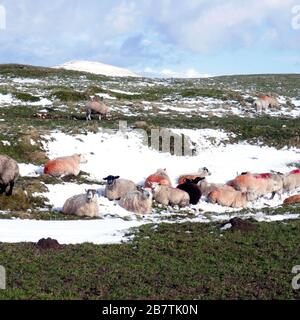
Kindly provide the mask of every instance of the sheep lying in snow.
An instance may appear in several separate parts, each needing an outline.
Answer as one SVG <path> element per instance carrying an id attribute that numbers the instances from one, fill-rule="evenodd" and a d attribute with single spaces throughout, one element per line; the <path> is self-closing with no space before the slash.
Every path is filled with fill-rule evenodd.
<path id="1" fill-rule="evenodd" d="M 218 188 L 233 190 L 235 190 L 234 188 L 228 185 L 224 184 L 222 184 L 208 183 L 205 177 L 204 178 L 200 178 L 202 179 L 198 182 L 198 186 L 202 195 L 202 196 L 206 197 L 213 191 Z"/>
<path id="2" fill-rule="evenodd" d="M 121 199 L 119 203 L 121 207 L 127 210 L 128 211 L 138 214 L 148 214 L 152 213 L 152 194 L 149 190 L 139 187 L 138 186 L 138 190 L 129 192 L 122 198 Z"/>
<path id="3" fill-rule="evenodd" d="M 199 169 L 198 172 L 187 174 L 181 175 L 178 180 L 178 184 L 182 184 L 186 182 L 186 179 L 193 180 L 195 180 L 197 178 L 201 178 L 212 175 L 211 174 L 211 173 L 206 167 Z"/>
<path id="4" fill-rule="evenodd" d="M 188 206 L 190 202 L 190 198 L 188 193 L 182 190 L 175 188 L 171 188 L 173 187 L 159 185 L 158 183 L 153 183 L 151 188 L 152 190 L 154 200 L 159 203 L 165 205 L 170 205 L 172 206 L 177 205 L 180 207 L 184 207 Z"/>
<path id="5" fill-rule="evenodd" d="M 137 190 L 136 184 L 133 182 L 129 180 L 123 179 L 118 179 L 121 177 L 117 176 L 113 176 L 111 175 L 103 179 L 107 182 L 107 184 L 105 190 L 105 197 L 112 201 L 113 200 L 119 200 L 123 197 L 129 192 Z"/>
<path id="6" fill-rule="evenodd" d="M 52 160 L 48 161 L 45 165 L 44 170 L 44 174 L 46 174 L 57 177 L 72 175 L 77 176 L 80 172 L 80 164 L 83 163 L 87 163 L 87 160 L 84 154 L 76 154 L 72 156 L 62 157 Z"/>
<path id="7" fill-rule="evenodd" d="M 75 195 L 67 200 L 66 201 L 64 205 L 62 210 L 64 214 L 74 215 L 81 216 L 94 217 L 98 217 L 99 215 L 99 209 L 97 197 L 97 191 L 95 190 L 89 189 L 91 190 L 87 190 L 86 194 Z"/>
<path id="8" fill-rule="evenodd" d="M 16 161 L 9 157 L 2 155 L 0 155 L 0 194 L 2 194 L 5 192 L 7 196 L 11 196 L 12 194 L 15 182 L 19 176 L 19 167 Z M 9 187 L 9 190 L 6 189 Z"/>
<path id="9" fill-rule="evenodd" d="M 152 183 L 157 183 L 161 185 L 172 186 L 171 181 L 167 173 L 166 169 L 158 169 L 157 172 L 151 175 L 146 179 L 144 187 L 147 188 L 151 188 Z"/>
<path id="10" fill-rule="evenodd" d="M 283 176 L 283 191 L 289 192 L 293 191 L 299 187 L 300 187 L 300 170 L 298 169 L 296 169 L 284 175 Z"/>
<path id="11" fill-rule="evenodd" d="M 190 198 L 190 204 L 196 205 L 199 201 L 201 197 L 201 193 L 199 188 L 197 184 L 200 180 L 202 178 L 195 178 L 197 179 L 193 180 L 186 179 L 185 183 L 178 185 L 177 188 L 184 191 L 188 193 Z"/>
<path id="12" fill-rule="evenodd" d="M 239 191 L 237 191 L 233 189 L 216 188 L 215 190 L 211 192 L 208 196 L 208 200 L 209 202 L 214 204 L 216 203 L 222 206 L 230 207 L 235 208 L 244 208 L 248 205 L 248 201 L 251 201 L 255 199 L 255 195 L 252 193 L 243 193 Z"/>
<path id="13" fill-rule="evenodd" d="M 109 106 L 107 105 L 103 102 L 103 98 L 101 99 L 98 97 L 96 97 L 94 98 L 86 104 L 86 117 L 87 121 L 92 120 L 91 115 L 94 114 L 99 114 L 99 120 L 101 121 L 103 116 L 105 119 L 110 110 Z"/>
<path id="14" fill-rule="evenodd" d="M 242 192 L 250 192 L 255 194 L 257 198 L 272 193 L 272 199 L 276 193 L 282 194 L 283 183 L 282 176 L 278 174 L 270 173 L 257 174 L 253 174 L 249 172 L 246 172 L 236 177 L 234 180 L 227 183 L 235 189 Z"/>

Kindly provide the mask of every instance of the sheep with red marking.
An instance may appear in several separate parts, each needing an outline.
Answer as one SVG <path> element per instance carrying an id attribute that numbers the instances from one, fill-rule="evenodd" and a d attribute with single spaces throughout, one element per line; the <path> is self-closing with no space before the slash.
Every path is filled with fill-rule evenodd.
<path id="1" fill-rule="evenodd" d="M 283 189 L 284 191 L 289 192 L 293 191 L 299 187 L 300 187 L 300 170 L 298 169 L 296 169 L 284 175 L 283 180 Z"/>
<path id="2" fill-rule="evenodd" d="M 186 174 L 181 175 L 178 180 L 178 184 L 182 184 L 186 182 L 186 179 L 193 180 L 195 180 L 197 178 L 203 178 L 211 175 L 211 172 L 205 167 L 201 168 L 197 172 Z"/>
<path id="3" fill-rule="evenodd" d="M 166 169 L 158 169 L 155 173 L 149 176 L 146 180 L 144 186 L 146 188 L 151 188 L 152 184 L 153 183 L 157 183 L 161 185 L 169 186 L 173 186 L 169 177 Z"/>
<path id="4" fill-rule="evenodd" d="M 81 154 L 75 154 L 72 156 L 60 157 L 56 159 L 48 161 L 45 165 L 44 168 L 44 174 L 50 175 L 55 177 L 59 177 L 71 175 L 78 176 L 80 172 L 80 164 L 84 163 L 88 163 L 85 155 Z"/>
<path id="5" fill-rule="evenodd" d="M 246 192 L 250 192 L 255 194 L 257 198 L 271 193 L 273 198 L 277 192 L 281 195 L 283 186 L 283 177 L 281 174 L 269 173 L 257 174 L 253 174 L 249 172 L 245 172 L 238 176 L 233 180 L 227 183 L 235 189 L 244 193 Z"/>

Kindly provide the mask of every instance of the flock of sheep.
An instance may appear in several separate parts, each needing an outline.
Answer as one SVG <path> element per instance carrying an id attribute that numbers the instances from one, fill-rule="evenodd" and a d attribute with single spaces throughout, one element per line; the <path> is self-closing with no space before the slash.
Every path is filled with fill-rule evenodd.
<path id="1" fill-rule="evenodd" d="M 277 172 L 258 174 L 245 172 L 224 184 L 208 183 L 207 177 L 211 175 L 210 171 L 204 167 L 197 172 L 180 175 L 178 181 L 178 186 L 174 188 L 168 175 L 166 169 L 159 169 L 145 180 L 144 186 L 138 186 L 132 181 L 111 175 L 105 178 L 106 185 L 104 195 L 107 199 L 118 202 L 120 206 L 128 211 L 141 215 L 153 213 L 153 201 L 162 205 L 183 208 L 197 204 L 203 196 L 210 203 L 215 203 L 223 206 L 235 208 L 245 208 L 249 202 L 270 194 L 274 197 L 276 193 L 281 197 L 284 192 L 290 193 L 300 187 L 300 170 L 296 169 L 285 174 Z M 98 190 L 88 189 L 85 194 L 76 195 L 66 200 L 62 210 L 63 214 L 92 217 L 99 217 Z M 67 157 L 63 157 L 48 161 L 44 167 L 44 174 L 59 177 L 72 175 L 77 176 L 80 172 L 80 164 L 88 161 L 82 153 Z M 0 194 L 12 195 L 15 182 L 19 176 L 19 168 L 16 161 L 6 156 L 0 156 Z M 300 195 L 287 198 L 284 203 L 300 202 Z"/>
<path id="2" fill-rule="evenodd" d="M 85 106 L 86 114 L 86 118 L 87 122 L 92 120 L 92 115 L 94 114 L 98 115 L 100 122 L 104 117 L 105 119 L 110 111 L 110 107 L 106 104 L 104 103 L 103 98 L 98 97 L 100 96 L 94 96 Z M 270 108 L 277 108 L 280 106 L 279 102 L 275 96 L 267 95 L 263 95 L 258 97 L 253 103 L 254 108 L 256 109 L 257 113 L 260 113 L 269 109 Z"/>
<path id="3" fill-rule="evenodd" d="M 274 172 L 262 174 L 255 174 L 248 172 L 243 173 L 225 184 L 218 184 L 208 183 L 206 177 L 210 175 L 208 168 L 202 168 L 197 172 L 180 176 L 176 188 L 172 187 L 171 181 L 165 169 L 161 169 L 147 178 L 143 187 L 137 185 L 130 180 L 122 179 L 118 176 L 109 176 L 105 178 L 106 184 L 104 196 L 110 200 L 118 200 L 120 206 L 129 211 L 139 214 L 148 214 L 152 212 L 153 200 L 163 205 L 170 206 L 186 207 L 191 204 L 196 205 L 201 197 L 205 197 L 208 202 L 235 208 L 245 208 L 249 202 L 271 193 L 273 198 L 276 193 L 281 196 L 283 192 L 291 192 L 300 187 L 300 170 L 294 170 L 285 174 Z M 95 190 L 87 190 L 86 194 L 76 195 L 66 201 L 63 207 L 63 213 L 72 215 L 95 217 L 100 215 L 97 200 L 99 193 Z M 63 157 L 48 161 L 44 167 L 44 174 L 60 177 L 71 175 L 77 176 L 80 172 L 80 164 L 88 161 L 82 153 L 67 157 Z M 19 168 L 17 162 L 9 157 L 0 155 L 0 194 L 12 195 L 15 182 L 19 176 Z M 109 106 L 104 103 L 102 98 L 95 96 L 86 105 L 86 119 L 91 120 L 92 114 L 97 114 L 100 120 L 106 117 L 110 110 Z M 279 107 L 279 102 L 274 96 L 263 95 L 254 101 L 254 106 L 259 113 L 271 107 Z M 300 202 L 300 195 L 291 197 L 285 200 L 286 203 L 295 202 Z"/>

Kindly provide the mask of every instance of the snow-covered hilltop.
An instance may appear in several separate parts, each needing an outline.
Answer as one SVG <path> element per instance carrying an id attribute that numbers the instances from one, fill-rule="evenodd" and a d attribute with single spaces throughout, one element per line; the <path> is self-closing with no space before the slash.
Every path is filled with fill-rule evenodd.
<path id="1" fill-rule="evenodd" d="M 52 67 L 55 68 L 61 68 L 63 69 L 77 71 L 93 73 L 93 74 L 109 76 L 116 77 L 139 77 L 141 76 L 127 69 L 122 68 L 98 62 L 92 61 L 70 61 L 58 66 Z"/>

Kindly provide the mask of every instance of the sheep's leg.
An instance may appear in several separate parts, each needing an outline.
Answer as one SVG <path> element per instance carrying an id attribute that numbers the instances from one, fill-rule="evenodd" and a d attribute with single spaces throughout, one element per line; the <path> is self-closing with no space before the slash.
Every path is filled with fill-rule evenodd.
<path id="1" fill-rule="evenodd" d="M 14 182 L 13 181 L 9 183 L 9 191 L 7 192 L 6 193 L 7 196 L 11 196 L 13 192 L 14 184 Z"/>
<path id="2" fill-rule="evenodd" d="M 92 112 L 88 111 L 86 113 L 86 119 L 87 121 L 91 121 L 92 120 L 91 117 L 91 113 Z"/>
<path id="3" fill-rule="evenodd" d="M 272 194 L 270 200 L 273 200 L 275 196 L 276 192 L 272 192 Z"/>
<path id="4" fill-rule="evenodd" d="M 99 121 L 103 120 L 102 119 L 102 115 L 100 114 L 99 114 Z"/>
<path id="5" fill-rule="evenodd" d="M 0 185 L 0 194 L 2 194 L 6 191 L 7 185 L 1 184 Z"/>

